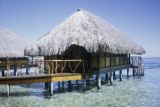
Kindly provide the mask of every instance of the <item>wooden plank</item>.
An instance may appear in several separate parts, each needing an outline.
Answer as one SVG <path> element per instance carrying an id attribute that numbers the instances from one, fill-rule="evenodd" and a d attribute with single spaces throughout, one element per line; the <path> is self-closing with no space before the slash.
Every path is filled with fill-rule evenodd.
<path id="1" fill-rule="evenodd" d="M 51 78 L 29 78 L 15 79 L 8 79 L 10 78 L 6 79 L 0 80 L 0 84 L 23 84 L 36 83 L 46 82 L 50 82 L 51 80 Z"/>
<path id="2" fill-rule="evenodd" d="M 82 80 L 83 78 L 83 76 L 81 75 L 73 75 L 69 76 L 60 76 L 52 77 L 51 81 L 54 82 L 60 81 L 58 82 L 64 81 L 77 80 Z"/>
<path id="3" fill-rule="evenodd" d="M 49 82 L 55 82 L 74 80 L 82 80 L 84 76 L 82 75 L 84 74 L 77 73 L 71 74 L 73 73 L 66 73 L 62 74 L 64 73 L 58 74 L 59 73 L 55 74 L 51 74 L 53 75 L 46 74 L 45 76 L 45 74 L 37 76 L 30 76 L 26 75 L 28 76 L 16 77 L 17 76 L 9 77 L 4 77 L 0 78 L 0 84 L 23 84 L 34 83 Z"/>

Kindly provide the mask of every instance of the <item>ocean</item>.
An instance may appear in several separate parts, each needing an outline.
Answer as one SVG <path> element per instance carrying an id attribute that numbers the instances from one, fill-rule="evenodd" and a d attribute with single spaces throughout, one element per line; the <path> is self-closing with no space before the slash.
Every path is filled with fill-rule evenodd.
<path id="1" fill-rule="evenodd" d="M 97 90 L 96 86 L 94 85 L 94 81 L 91 81 L 90 86 L 89 84 L 85 93 L 82 89 L 78 89 L 76 85 L 74 83 L 76 82 L 73 82 L 74 86 L 72 92 L 67 92 L 67 88 L 63 91 L 58 91 L 57 83 L 53 84 L 55 89 L 54 95 L 51 96 L 47 94 L 46 90 L 44 90 L 44 83 L 34 84 L 11 85 L 11 90 L 10 97 L 6 97 L 6 86 L 4 85 L 0 85 L 0 107 L 160 107 L 160 59 L 156 58 L 145 58 L 144 61 L 145 75 L 142 77 L 131 77 L 127 79 L 125 70 L 123 70 L 123 74 L 122 77 L 123 79 L 121 83 L 118 79 L 114 81 L 113 85 L 111 86 L 103 82 L 103 84 L 100 90 Z M 132 75 L 132 69 L 130 69 L 130 75 Z M 80 83 L 80 87 L 82 85 L 81 81 Z M 104 77 L 101 79 L 104 80 Z"/>

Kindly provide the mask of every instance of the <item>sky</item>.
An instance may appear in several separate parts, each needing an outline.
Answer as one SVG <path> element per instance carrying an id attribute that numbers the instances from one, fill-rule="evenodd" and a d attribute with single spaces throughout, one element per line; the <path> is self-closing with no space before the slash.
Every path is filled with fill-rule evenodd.
<path id="1" fill-rule="evenodd" d="M 160 57 L 160 0 L 0 0 L 0 28 L 4 28 L 14 32 L 18 35 L 25 39 L 27 42 L 31 44 L 38 39 L 51 30 L 57 25 L 72 14 L 78 9 L 84 9 L 96 15 L 101 17 L 114 25 L 118 28 L 135 42 L 143 47 L 146 51 L 145 57 Z"/>

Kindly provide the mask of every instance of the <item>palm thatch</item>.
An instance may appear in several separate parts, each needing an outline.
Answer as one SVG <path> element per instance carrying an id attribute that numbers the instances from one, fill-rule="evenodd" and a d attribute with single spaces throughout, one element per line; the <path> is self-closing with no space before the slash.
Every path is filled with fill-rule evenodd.
<path id="1" fill-rule="evenodd" d="M 63 54 L 67 48 L 74 44 L 77 45 L 84 47 L 88 52 L 106 52 L 118 54 L 143 54 L 146 52 L 143 48 L 132 41 L 127 37 L 118 29 L 108 22 L 101 18 L 85 10 L 79 10 L 74 13 L 68 18 L 63 22 L 61 23 L 52 30 L 46 34 L 36 42 L 28 48 L 26 49 L 25 54 L 28 55 L 34 56 L 35 55 L 41 55 L 48 56 L 60 54 Z"/>
<path id="2" fill-rule="evenodd" d="M 14 33 L 8 30 L 4 29 L 1 28 L 0 31 L 0 41 L 1 39 L 0 44 L 0 58 L 4 58 L 11 57 L 9 58 L 14 57 L 23 57 L 24 55 L 24 49 L 29 45 Z"/>

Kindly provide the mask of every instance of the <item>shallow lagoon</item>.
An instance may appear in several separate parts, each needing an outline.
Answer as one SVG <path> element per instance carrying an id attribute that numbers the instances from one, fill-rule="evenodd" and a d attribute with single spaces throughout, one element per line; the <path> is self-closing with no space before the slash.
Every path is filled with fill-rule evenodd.
<path id="1" fill-rule="evenodd" d="M 144 59 L 145 71 L 145 76 L 141 78 L 137 77 L 130 77 L 128 80 L 126 77 L 126 73 L 127 72 L 123 71 L 123 81 L 119 83 L 118 79 L 114 81 L 114 85 L 112 86 L 106 85 L 108 84 L 103 84 L 100 90 L 96 89 L 95 85 L 93 85 L 94 81 L 92 81 L 91 85 L 89 85 L 87 90 L 84 93 L 81 88 L 80 91 L 75 84 L 72 92 L 64 91 L 57 91 L 57 84 L 53 84 L 55 85 L 55 94 L 52 96 L 47 95 L 47 93 L 44 89 L 44 85 L 43 83 L 39 84 L 31 84 L 27 85 L 27 84 L 16 86 L 11 86 L 11 95 L 10 97 L 6 97 L 6 86 L 1 84 L 0 89 L 0 101 L 1 107 L 54 107 L 107 107 L 159 107 L 160 105 L 160 59 Z"/>

